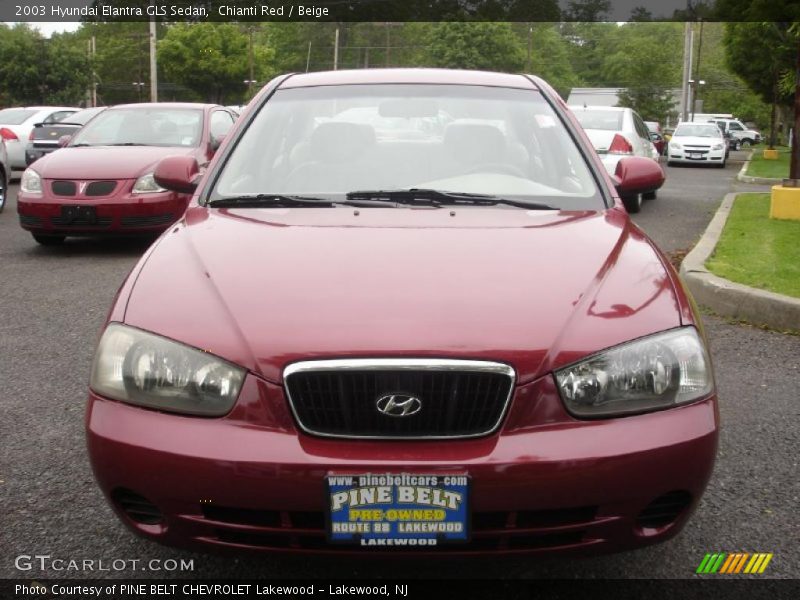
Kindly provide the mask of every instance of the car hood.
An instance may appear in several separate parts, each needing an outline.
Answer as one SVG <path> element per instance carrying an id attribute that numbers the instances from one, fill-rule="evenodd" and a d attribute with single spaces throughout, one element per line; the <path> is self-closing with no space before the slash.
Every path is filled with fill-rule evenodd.
<path id="1" fill-rule="evenodd" d="M 35 170 L 45 179 L 129 179 L 136 178 L 153 168 L 164 157 L 178 155 L 189 155 L 195 153 L 197 148 L 173 147 L 136 146 L 116 147 L 100 146 L 96 147 L 71 147 L 63 148 L 44 157 L 36 162 Z"/>
<path id="2" fill-rule="evenodd" d="M 678 136 L 680 137 L 673 136 L 669 142 L 685 145 L 706 146 L 712 146 L 720 143 L 724 144 L 724 139 L 720 138 L 716 138 L 692 136 Z"/>
<path id="3" fill-rule="evenodd" d="M 512 364 L 521 383 L 606 347 L 682 324 L 671 278 L 658 252 L 621 210 L 579 212 L 533 211 L 495 208 L 449 209 L 207 209 L 193 206 L 178 224 L 162 236 L 138 274 L 127 300 L 124 322 L 203 349 L 245 367 L 269 380 L 280 383 L 284 366 L 297 360 L 351 357 L 441 357 L 490 360 Z"/>

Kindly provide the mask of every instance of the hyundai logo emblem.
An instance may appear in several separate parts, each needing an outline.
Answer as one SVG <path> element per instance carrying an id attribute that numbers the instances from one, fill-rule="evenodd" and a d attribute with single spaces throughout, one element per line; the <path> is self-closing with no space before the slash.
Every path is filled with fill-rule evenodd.
<path id="1" fill-rule="evenodd" d="M 393 417 L 406 417 L 411 416 L 419 412 L 422 407 L 422 403 L 420 399 L 413 396 L 401 394 L 391 394 L 380 397 L 376 403 L 376 407 L 379 412 L 385 415 Z"/>

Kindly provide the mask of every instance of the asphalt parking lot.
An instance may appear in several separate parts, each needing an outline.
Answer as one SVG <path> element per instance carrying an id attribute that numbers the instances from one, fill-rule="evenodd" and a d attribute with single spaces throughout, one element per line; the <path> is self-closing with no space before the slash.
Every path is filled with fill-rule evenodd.
<path id="1" fill-rule="evenodd" d="M 87 380 L 97 334 L 116 290 L 149 242 L 69 239 L 64 247 L 42 248 L 18 226 L 15 203 L 16 186 L 12 186 L 10 202 L 0 218 L 0 400 L 2 404 L 0 471 L 0 577 L 162 577 L 247 578 L 375 577 L 388 578 L 434 577 L 571 578 L 682 578 L 691 577 L 706 552 L 770 552 L 775 554 L 765 576 L 800 578 L 798 449 L 800 445 L 800 338 L 705 317 L 716 369 L 723 425 L 716 469 L 700 508 L 682 534 L 667 543 L 631 553 L 579 560 L 481 559 L 480 563 L 460 561 L 376 561 L 258 556 L 226 557 L 186 553 L 135 538 L 113 516 L 93 480 L 84 445 L 83 417 Z M 694 245 L 726 192 L 760 190 L 734 181 L 745 153 L 734 153 L 726 169 L 668 168 L 667 182 L 656 200 L 646 202 L 635 220 L 668 254 L 677 255 Z M 39 554 L 67 560 L 194 559 L 193 572 L 124 570 L 108 572 L 17 570 L 15 557 Z"/>

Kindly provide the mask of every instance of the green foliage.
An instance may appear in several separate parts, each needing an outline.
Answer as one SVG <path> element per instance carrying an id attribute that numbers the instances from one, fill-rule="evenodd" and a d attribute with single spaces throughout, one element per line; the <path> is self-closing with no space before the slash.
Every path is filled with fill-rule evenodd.
<path id="1" fill-rule="evenodd" d="M 163 40 L 159 43 L 158 58 L 165 77 L 169 80 L 182 85 L 193 92 L 196 98 L 212 102 L 229 103 L 242 101 L 248 86 L 243 82 L 249 78 L 248 54 L 249 48 L 249 32 L 236 24 L 207 22 L 195 24 L 178 23 L 169 27 Z M 273 51 L 264 44 L 261 36 L 253 32 L 254 78 L 261 83 L 273 73 L 271 62 Z"/>
<path id="2" fill-rule="evenodd" d="M 449 68 L 494 70 L 509 72 L 521 72 L 525 63 L 525 53 L 519 38 L 515 35 L 509 23 L 472 22 L 444 22 L 432 25 L 429 29 L 426 54 L 424 62 L 425 66 Z"/>
<path id="3" fill-rule="evenodd" d="M 682 45 L 682 26 L 676 23 L 652 23 L 641 22 L 624 24 L 611 33 L 605 41 L 606 53 L 602 68 L 605 79 L 614 82 L 615 87 L 622 87 L 626 90 L 620 94 L 620 105 L 634 108 L 646 120 L 662 121 L 673 109 L 674 100 L 670 90 L 680 86 L 681 70 L 681 52 L 677 51 Z"/>
<path id="4" fill-rule="evenodd" d="M 556 24 L 548 23 L 518 23 L 513 26 L 526 53 L 525 72 L 539 76 L 552 85 L 565 99 L 569 94 L 571 88 L 579 85 L 580 81 L 572 66 L 570 58 L 570 44 L 560 33 Z M 530 62 L 527 57 L 527 49 L 530 41 Z"/>
<path id="5" fill-rule="evenodd" d="M 695 78 L 707 82 L 697 91 L 697 98 L 703 101 L 703 113 L 731 113 L 744 120 L 754 122 L 758 128 L 765 129 L 769 124 L 770 108 L 759 95 L 752 91 L 739 76 L 729 70 L 726 64 L 726 49 L 723 41 L 725 25 L 721 23 L 703 23 L 702 46 L 700 46 L 699 34 L 695 36 L 696 41 Z"/>
<path id="6" fill-rule="evenodd" d="M 66 34 L 46 40 L 39 32 L 24 24 L 9 27 L 0 23 L 0 106 L 40 104 L 76 104 L 82 100 L 88 83 L 88 60 L 85 49 L 75 43 L 73 36 Z"/>

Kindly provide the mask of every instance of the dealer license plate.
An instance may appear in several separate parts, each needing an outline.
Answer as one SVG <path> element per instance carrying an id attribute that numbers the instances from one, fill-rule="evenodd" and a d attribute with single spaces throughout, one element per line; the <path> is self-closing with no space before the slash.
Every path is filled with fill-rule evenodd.
<path id="1" fill-rule="evenodd" d="M 693 153 L 689 152 L 691 153 L 687 153 L 687 157 L 690 158 L 697 159 L 702 157 L 702 154 L 698 153 Z"/>
<path id="2" fill-rule="evenodd" d="M 399 547 L 426 547 L 455 542 L 469 541 L 469 476 L 463 473 L 455 474 L 384 473 L 380 474 L 337 474 L 326 475 L 327 525 L 329 542 L 347 543 L 376 548 Z"/>

